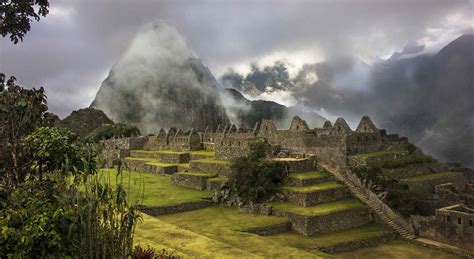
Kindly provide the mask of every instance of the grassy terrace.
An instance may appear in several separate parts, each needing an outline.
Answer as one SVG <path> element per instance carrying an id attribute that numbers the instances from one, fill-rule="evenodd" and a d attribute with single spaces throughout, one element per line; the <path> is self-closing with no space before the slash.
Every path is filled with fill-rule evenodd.
<path id="1" fill-rule="evenodd" d="M 188 152 L 192 155 L 196 155 L 203 156 L 213 157 L 215 156 L 215 152 L 202 150 L 197 150 L 199 151 L 192 151 Z"/>
<path id="2" fill-rule="evenodd" d="M 131 152 L 143 153 L 148 154 L 186 154 L 188 153 L 193 155 L 206 156 L 213 157 L 215 156 L 215 152 L 202 150 L 194 151 L 182 151 L 164 150 L 131 150 Z"/>
<path id="3" fill-rule="evenodd" d="M 438 173 L 432 174 L 422 175 L 404 178 L 403 179 L 403 180 L 412 181 L 425 181 L 437 179 L 445 177 L 452 177 L 460 175 L 458 174 L 460 173 L 452 172 L 441 172 L 443 173 Z"/>
<path id="4" fill-rule="evenodd" d="M 391 154 L 401 154 L 405 152 L 406 151 L 400 150 L 385 150 L 381 151 L 367 153 L 364 153 L 352 155 L 349 157 L 360 158 L 367 158 L 374 157 Z"/>
<path id="5" fill-rule="evenodd" d="M 167 223 L 192 232 L 218 242 L 224 243 L 236 249 L 242 250 L 251 255 L 235 254 L 229 253 L 229 258 L 242 257 L 253 258 L 257 257 L 286 258 L 317 258 L 325 255 L 321 253 L 312 253 L 283 244 L 268 238 L 244 232 L 242 230 L 259 227 L 263 227 L 288 222 L 285 218 L 242 213 L 237 212 L 235 209 L 221 206 L 217 206 L 198 210 L 169 215 L 159 216 L 158 219 Z M 196 246 L 196 249 L 206 250 L 206 245 L 201 247 Z M 213 254 L 209 257 L 219 257 L 218 254 Z M 154 233 L 155 238 L 162 238 L 158 235 Z M 185 240 L 181 242 L 185 243 Z"/>
<path id="6" fill-rule="evenodd" d="M 271 204 L 276 210 L 290 212 L 301 215 L 308 216 L 319 216 L 326 215 L 337 212 L 366 207 L 356 199 L 351 198 L 349 199 L 345 199 L 333 202 L 325 203 L 318 205 L 310 207 L 301 207 L 297 205 L 289 203 L 273 203 Z"/>
<path id="7" fill-rule="evenodd" d="M 159 159 L 149 158 L 142 158 L 126 157 L 125 160 L 130 161 L 142 161 L 149 165 L 159 166 L 162 167 L 175 166 L 179 166 L 189 168 L 189 163 L 176 164 L 164 163 L 160 162 L 160 160 Z"/>
<path id="8" fill-rule="evenodd" d="M 360 258 L 375 258 L 394 259 L 405 258 L 428 259 L 449 259 L 460 258 L 460 257 L 445 253 L 441 251 L 430 249 L 412 244 L 399 240 L 394 240 L 387 243 L 378 245 L 374 247 L 363 248 L 343 253 L 336 254 L 335 258 L 347 259 Z"/>
<path id="9" fill-rule="evenodd" d="M 200 191 L 175 185 L 171 181 L 170 177 L 161 175 L 135 172 L 123 172 L 122 175 L 117 177 L 117 171 L 114 169 L 101 169 L 99 173 L 103 181 L 110 182 L 111 186 L 116 186 L 117 182 L 122 182 L 127 194 L 128 201 L 131 203 L 136 203 L 151 206 L 158 206 L 171 205 L 186 202 L 198 201 L 204 198 L 210 198 L 213 193 L 206 191 Z"/>
<path id="10" fill-rule="evenodd" d="M 345 188 L 345 185 L 342 184 L 335 181 L 329 181 L 327 182 L 326 182 L 309 186 L 301 187 L 284 187 L 284 189 L 289 190 L 296 192 L 300 192 L 304 193 L 318 191 L 324 190 L 341 188 Z"/>
<path id="11" fill-rule="evenodd" d="M 182 175 L 199 176 L 203 176 L 212 177 L 217 175 L 212 173 L 207 173 L 191 172 L 179 172 L 175 174 Z"/>
<path id="12" fill-rule="evenodd" d="M 226 165 L 230 165 L 231 162 L 227 160 L 219 160 L 211 158 L 207 159 L 205 159 L 193 160 L 191 161 L 202 163 L 217 164 Z"/>
<path id="13" fill-rule="evenodd" d="M 185 154 L 189 152 L 180 151 L 164 150 L 131 150 L 131 152 L 143 153 L 148 154 L 175 154 L 179 155 L 180 154 Z"/>
<path id="14" fill-rule="evenodd" d="M 274 158 L 271 160 L 278 161 L 302 161 L 307 159 L 305 158 Z"/>
<path id="15" fill-rule="evenodd" d="M 173 252 L 173 255 L 183 258 L 190 257 L 194 257 L 198 258 L 202 257 L 206 258 L 213 257 L 221 258 L 242 257 L 256 257 L 253 254 L 246 251 L 207 237 L 165 222 L 156 218 L 143 214 L 142 213 L 143 221 L 137 224 L 134 239 L 134 243 L 139 244 L 143 247 L 149 246 L 161 251 L 162 248 Z"/>
<path id="16" fill-rule="evenodd" d="M 303 180 L 304 179 L 309 179 L 326 177 L 330 175 L 329 173 L 317 171 L 313 171 L 311 172 L 293 173 L 290 174 L 289 177 Z"/>
<path id="17" fill-rule="evenodd" d="M 315 247 L 332 247 L 341 244 L 355 241 L 359 241 L 378 237 L 390 231 L 387 227 L 379 224 L 370 224 L 361 227 L 314 236 L 304 236 L 298 233 L 292 231 L 269 236 L 268 238 L 284 244 L 309 251 L 313 251 Z"/>

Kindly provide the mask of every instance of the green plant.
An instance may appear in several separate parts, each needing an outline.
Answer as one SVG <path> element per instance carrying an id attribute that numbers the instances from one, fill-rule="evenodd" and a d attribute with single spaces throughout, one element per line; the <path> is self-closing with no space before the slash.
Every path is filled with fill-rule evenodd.
<path id="1" fill-rule="evenodd" d="M 4 37 L 10 34 L 10 39 L 16 44 L 20 40 L 22 41 L 25 35 L 31 28 L 30 23 L 32 19 L 39 21 L 41 16 L 46 16 L 49 12 L 49 0 L 5 0 L 0 2 L 0 34 Z"/>
<path id="2" fill-rule="evenodd" d="M 120 170 L 115 177 L 120 179 L 113 189 L 109 182 L 104 182 L 99 179 L 96 168 L 98 150 L 94 144 L 84 142 L 68 130 L 44 127 L 51 121 L 47 110 L 46 97 L 42 88 L 38 90 L 27 90 L 15 84 L 15 78 L 11 78 L 5 83 L 4 75 L 0 74 L 0 205 L 0 258 L 32 258 L 43 257 L 60 258 L 64 257 L 111 258 L 125 258 L 131 255 L 134 229 L 139 216 L 137 209 L 128 203 L 123 185 L 123 177 Z"/>
<path id="3" fill-rule="evenodd" d="M 159 251 L 150 247 L 149 246 L 145 249 L 140 246 L 135 246 L 133 251 L 132 258 L 133 259 L 171 259 L 180 258 L 176 256 L 174 256 L 172 252 L 169 252 L 165 249 L 159 250 Z"/>
<path id="4" fill-rule="evenodd" d="M 87 137 L 88 138 L 92 140 L 97 142 L 101 140 L 108 139 L 115 137 L 132 137 L 141 135 L 139 129 L 135 126 L 131 124 L 124 124 L 118 123 L 116 124 L 104 124 L 101 126 L 92 131 Z"/>
<path id="5" fill-rule="evenodd" d="M 274 161 L 266 159 L 267 143 L 263 141 L 255 141 L 257 142 L 251 143 L 250 152 L 247 156 L 238 158 L 231 163 L 231 167 L 233 172 L 229 179 L 229 183 L 233 192 L 245 202 L 259 202 L 270 196 L 272 194 L 276 193 L 285 175 L 285 169 L 283 165 Z"/>

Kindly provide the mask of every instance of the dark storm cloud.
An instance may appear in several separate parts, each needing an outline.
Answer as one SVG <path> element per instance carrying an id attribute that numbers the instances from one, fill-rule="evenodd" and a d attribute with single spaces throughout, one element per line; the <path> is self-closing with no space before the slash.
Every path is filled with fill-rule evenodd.
<path id="1" fill-rule="evenodd" d="M 113 64 L 117 61 L 141 26 L 151 21 L 162 20 L 177 27 L 197 56 L 217 74 L 226 71 L 228 66 L 247 63 L 275 53 L 301 51 L 299 59 L 310 59 L 319 55 L 321 59 L 342 55 L 364 57 L 377 56 L 400 50 L 409 42 L 423 40 L 422 44 L 436 43 L 440 37 L 451 37 L 447 30 L 471 17 L 472 7 L 470 1 L 382 1 L 378 0 L 362 1 L 160 1 L 142 0 L 138 1 L 114 0 L 93 1 L 89 0 L 51 0 L 51 15 L 33 25 L 24 42 L 14 45 L 4 38 L 0 43 L 0 71 L 16 76 L 24 86 L 44 86 L 47 91 L 51 110 L 63 116 L 72 110 L 86 106 L 91 102 L 100 84 Z M 304 63 L 314 63 L 309 60 L 303 60 Z"/>

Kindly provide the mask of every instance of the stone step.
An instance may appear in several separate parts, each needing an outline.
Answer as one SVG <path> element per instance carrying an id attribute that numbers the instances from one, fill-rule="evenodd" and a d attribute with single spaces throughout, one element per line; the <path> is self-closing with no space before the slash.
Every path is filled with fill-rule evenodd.
<path id="1" fill-rule="evenodd" d="M 191 188 L 201 190 L 206 190 L 208 185 L 208 179 L 211 178 L 216 177 L 217 175 L 213 173 L 206 173 L 186 172 L 179 172 L 171 175 L 171 180 L 177 185 Z"/>
<path id="2" fill-rule="evenodd" d="M 131 170 L 161 174 L 172 174 L 178 171 L 178 165 L 174 164 L 163 163 L 155 159 L 143 158 L 136 158 L 128 157 L 124 159 L 124 160 L 126 167 Z"/>
<path id="3" fill-rule="evenodd" d="M 290 173 L 285 182 L 285 185 L 290 186 L 300 187 L 312 185 L 329 181 L 334 180 L 334 175 L 333 177 L 330 173 L 318 171 L 312 171 L 308 172 L 304 172 Z"/>
<path id="4" fill-rule="evenodd" d="M 350 189 L 353 194 L 360 200 L 370 207 L 372 211 L 374 211 L 384 222 L 386 224 L 393 228 L 402 237 L 409 240 L 412 240 L 416 238 L 416 236 L 412 234 L 389 217 L 382 211 L 379 210 L 377 206 L 376 206 L 368 199 L 365 196 L 359 189 L 359 187 L 355 186 L 351 181 L 341 174 L 337 172 L 331 172 L 336 178 L 344 182 Z"/>
<path id="5" fill-rule="evenodd" d="M 367 224 L 359 227 L 322 234 L 320 234 L 313 236 L 302 236 L 292 231 L 268 236 L 270 239 L 307 250 L 316 250 L 332 254 L 334 253 L 345 252 L 360 248 L 371 246 L 386 242 L 395 238 L 397 234 L 384 225 L 371 223 L 373 224 Z"/>
<path id="6" fill-rule="evenodd" d="M 200 160 L 191 160 L 190 162 L 190 166 L 189 171 L 193 172 L 197 172 L 210 173 L 216 174 L 222 177 L 229 177 L 231 174 L 230 161 L 225 160 L 209 159 L 202 159 Z"/>
<path id="7" fill-rule="evenodd" d="M 344 199 L 338 201 L 325 203 L 310 207 L 303 207 L 290 203 L 272 203 L 272 214 L 279 216 L 283 216 L 288 218 L 292 224 L 292 229 L 299 233 L 309 236 L 357 227 L 367 224 L 373 221 L 373 217 L 368 207 L 359 202 L 357 199 Z"/>
<path id="8" fill-rule="evenodd" d="M 159 150 L 155 151 L 143 150 L 133 150 L 131 151 L 130 152 L 130 156 L 136 158 L 149 158 L 156 159 L 163 163 L 179 164 L 184 163 L 189 163 L 190 159 L 190 152 L 175 151 Z"/>
<path id="9" fill-rule="evenodd" d="M 283 190 L 284 193 L 287 198 L 288 202 L 302 206 L 307 207 L 323 203 L 336 201 L 342 199 L 351 197 L 351 193 L 348 187 L 342 184 L 335 181 L 331 181 L 303 187 L 284 187 Z"/>

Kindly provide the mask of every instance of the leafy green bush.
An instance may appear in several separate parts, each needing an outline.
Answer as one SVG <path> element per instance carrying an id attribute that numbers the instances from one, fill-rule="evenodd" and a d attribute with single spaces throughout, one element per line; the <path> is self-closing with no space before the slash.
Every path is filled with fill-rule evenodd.
<path id="1" fill-rule="evenodd" d="M 127 203 L 125 191 L 120 183 L 115 189 L 99 181 L 96 169 L 98 150 L 93 144 L 86 143 L 66 129 L 49 128 L 52 116 L 47 112 L 46 97 L 42 88 L 29 90 L 16 85 L 13 77 L 6 82 L 4 75 L 0 73 L 0 258 L 45 258 L 81 257 L 90 258 L 125 258 L 131 256 L 134 228 L 139 215 L 135 208 Z"/>
<path id="2" fill-rule="evenodd" d="M 168 252 L 165 248 L 159 251 L 150 247 L 149 246 L 145 249 L 140 246 L 135 246 L 134 251 L 133 249 L 132 259 L 175 259 L 180 257 L 173 255 L 173 253 Z"/>
<path id="3" fill-rule="evenodd" d="M 105 124 L 97 128 L 88 135 L 88 139 L 90 139 L 97 142 L 101 140 L 108 139 L 115 137 L 130 137 L 137 136 L 141 135 L 139 129 L 135 126 L 131 124 L 124 124 L 119 123 L 115 124 Z"/>
<path id="4" fill-rule="evenodd" d="M 105 124 L 114 124 L 114 122 L 109 118 L 107 116 L 103 111 L 97 109 L 91 108 L 83 108 L 73 112 L 63 120 L 58 123 L 61 127 L 68 128 L 81 137 L 86 137 L 94 130 Z"/>
<path id="5" fill-rule="evenodd" d="M 283 165 L 271 160 L 266 159 L 266 152 L 268 144 L 263 141 L 257 141 L 251 144 L 251 151 L 247 156 L 239 158 L 233 161 L 231 165 L 233 172 L 229 180 L 232 191 L 245 202 L 260 202 L 277 192 L 280 183 L 282 182 L 285 175 L 285 169 Z"/>

